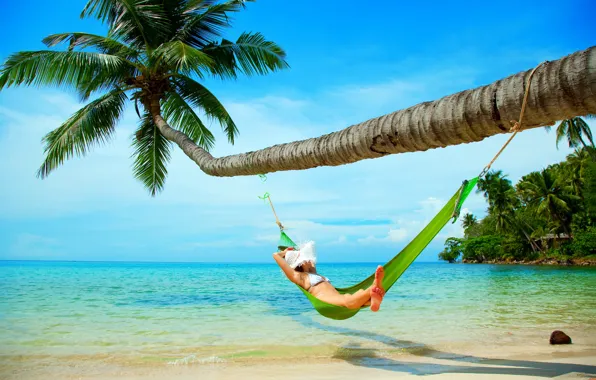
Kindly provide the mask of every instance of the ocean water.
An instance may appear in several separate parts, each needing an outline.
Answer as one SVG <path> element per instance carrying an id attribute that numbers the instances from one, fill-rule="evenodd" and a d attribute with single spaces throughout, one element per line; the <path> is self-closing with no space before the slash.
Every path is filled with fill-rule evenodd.
<path id="1" fill-rule="evenodd" d="M 298 289 L 286 280 L 276 264 L 125 263 L 68 262 L 0 262 L 0 359 L 98 357 L 129 362 L 149 362 L 175 364 L 195 362 L 219 362 L 277 357 L 323 357 L 370 350 L 410 350 L 437 345 L 544 344 L 552 330 L 559 329 L 592 336 L 596 331 L 596 268 L 575 268 L 530 266 L 415 263 L 388 293 L 379 312 L 362 311 L 354 318 L 344 321 L 333 321 L 319 316 Z M 337 286 L 345 286 L 359 281 L 375 270 L 376 263 L 364 264 L 320 264 L 318 270 Z"/>

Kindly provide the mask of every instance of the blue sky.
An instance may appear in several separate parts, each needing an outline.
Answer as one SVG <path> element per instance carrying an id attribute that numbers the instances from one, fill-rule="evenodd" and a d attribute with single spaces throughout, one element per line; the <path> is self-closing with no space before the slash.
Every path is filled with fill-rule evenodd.
<path id="1" fill-rule="evenodd" d="M 5 181 L 0 188 L 0 259 L 270 262 L 278 233 L 269 207 L 256 197 L 270 191 L 279 215 L 297 241 L 316 239 L 321 261 L 383 261 L 391 257 L 417 233 L 465 179 L 477 175 L 508 136 L 496 136 L 479 143 L 363 161 L 349 166 L 270 174 L 265 184 L 257 177 L 215 178 L 205 175 L 177 149 L 171 159 L 165 192 L 153 199 L 132 176 L 130 141 L 136 126 L 134 109 L 129 108 L 111 145 L 95 149 L 86 157 L 70 161 L 43 181 L 34 176 L 43 158 L 41 139 L 81 106 L 73 94 L 53 89 L 13 88 L 0 91 L 0 172 Z M 212 153 L 221 156 L 328 133 L 376 116 L 484 84 L 594 45 L 594 4 L 589 1 L 443 2 L 422 5 L 417 2 L 376 1 L 364 6 L 364 2 L 317 1 L 285 2 L 269 0 L 248 4 L 247 10 L 237 16 L 227 38 L 234 38 L 242 31 L 259 31 L 285 48 L 291 69 L 263 77 L 241 78 L 235 82 L 207 81 L 210 89 L 223 101 L 241 131 L 236 145 L 230 146 L 214 124 L 218 144 Z M 3 34 L 8 36 L 0 47 L 1 60 L 16 51 L 44 49 L 40 39 L 51 33 L 81 31 L 104 33 L 104 27 L 95 21 L 77 18 L 86 1 L 9 2 L 4 7 Z M 523 174 L 562 160 L 570 150 L 555 148 L 554 134 L 534 129 L 520 134 L 496 164 L 515 181 Z M 448 225 L 418 260 L 434 262 L 446 237 L 462 234 L 460 224 Z M 473 195 L 466 204 L 466 210 L 482 216 L 487 206 L 479 195 Z"/>

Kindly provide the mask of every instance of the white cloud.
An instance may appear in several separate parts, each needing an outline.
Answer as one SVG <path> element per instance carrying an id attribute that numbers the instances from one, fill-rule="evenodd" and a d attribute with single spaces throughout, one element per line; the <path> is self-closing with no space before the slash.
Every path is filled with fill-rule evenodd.
<path id="1" fill-rule="evenodd" d="M 188 249 L 232 247 L 240 241 L 236 236 L 243 230 L 242 244 L 249 246 L 270 246 L 277 241 L 277 229 L 269 206 L 257 197 L 266 191 L 270 192 L 280 218 L 296 242 L 312 239 L 321 244 L 336 248 L 361 245 L 400 246 L 416 235 L 457 189 L 463 180 L 477 175 L 509 135 L 496 136 L 478 143 L 385 157 L 338 167 L 322 167 L 309 170 L 273 173 L 264 184 L 256 176 L 227 178 L 205 176 L 177 147 L 173 153 L 165 191 L 156 198 L 150 198 L 140 184 L 132 178 L 130 137 L 137 126 L 133 109 L 128 110 L 110 146 L 95 148 L 86 158 L 71 160 L 45 180 L 35 179 L 35 172 L 43 159 L 41 138 L 67 118 L 80 105 L 72 97 L 62 94 L 40 92 L 22 99 L 22 106 L 13 108 L 0 107 L 0 170 L 8 181 L 0 189 L 0 218 L 7 220 L 32 218 L 69 223 L 66 219 L 80 214 L 87 217 L 89 231 L 106 233 L 106 245 L 114 239 L 124 248 L 127 231 L 149 234 L 154 238 L 169 241 L 184 237 L 184 242 L 169 245 Z M 241 133 L 236 146 L 230 146 L 216 124 L 212 126 L 219 142 L 212 153 L 217 156 L 259 149 L 274 144 L 312 137 L 359 122 L 375 110 L 392 111 L 419 100 L 437 98 L 436 92 L 446 90 L 446 83 L 467 85 L 473 81 L 464 70 L 377 84 L 352 84 L 308 97 L 266 96 L 255 99 L 222 99 L 236 121 Z M 514 181 L 527 172 L 564 159 L 569 149 L 555 149 L 554 133 L 548 134 L 541 130 L 531 130 L 520 133 L 494 166 L 509 174 Z M 328 219 L 392 220 L 390 224 L 332 225 L 314 221 Z M 472 194 L 466 202 L 467 209 L 480 217 L 487 206 L 480 195 Z M 461 223 L 449 224 L 436 239 L 462 235 Z"/>
<path id="2" fill-rule="evenodd" d="M 389 240 L 393 242 L 400 242 L 405 240 L 408 236 L 408 231 L 404 228 L 399 228 L 395 229 L 390 229 L 388 235 Z"/>

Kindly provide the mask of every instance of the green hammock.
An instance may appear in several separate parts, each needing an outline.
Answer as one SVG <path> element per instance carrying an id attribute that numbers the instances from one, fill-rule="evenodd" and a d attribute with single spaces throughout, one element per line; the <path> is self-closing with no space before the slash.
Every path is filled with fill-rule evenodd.
<path id="1" fill-rule="evenodd" d="M 463 203 L 477 183 L 478 177 L 469 181 L 465 181 L 456 193 L 422 231 L 400 252 L 392 259 L 384 265 L 385 274 L 382 283 L 384 290 L 388 291 L 398 279 L 447 223 L 452 218 L 456 220 L 459 215 L 460 210 Z M 326 303 L 318 299 L 298 285 L 298 287 L 310 301 L 316 310 L 322 315 L 328 318 L 339 320 L 347 319 L 355 315 L 361 309 L 351 309 Z M 346 288 L 336 288 L 339 293 L 343 294 L 348 293 L 352 294 L 361 289 L 365 289 L 372 285 L 374 280 L 374 274 L 354 286 Z M 296 248 L 296 244 L 287 235 L 282 228 L 278 248 L 282 250 L 290 246 Z"/>

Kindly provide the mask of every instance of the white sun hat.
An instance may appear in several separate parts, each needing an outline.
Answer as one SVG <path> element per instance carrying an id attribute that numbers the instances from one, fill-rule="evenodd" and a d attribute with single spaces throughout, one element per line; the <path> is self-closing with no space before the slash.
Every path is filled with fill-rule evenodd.
<path id="1" fill-rule="evenodd" d="M 316 265 L 317 258 L 316 254 L 315 243 L 313 240 L 308 242 L 300 245 L 298 250 L 292 250 L 286 252 L 285 259 L 289 266 L 294 269 L 303 264 L 310 261 L 313 265 Z"/>

